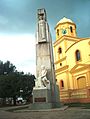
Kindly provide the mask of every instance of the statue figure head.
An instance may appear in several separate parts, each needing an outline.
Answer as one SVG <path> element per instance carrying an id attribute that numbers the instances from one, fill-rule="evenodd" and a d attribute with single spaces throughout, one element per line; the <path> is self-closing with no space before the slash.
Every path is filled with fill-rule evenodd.
<path id="1" fill-rule="evenodd" d="M 46 20 L 46 12 L 44 8 L 40 9 L 38 9 L 38 21 L 43 20 L 47 21 Z"/>
<path id="2" fill-rule="evenodd" d="M 41 70 L 45 70 L 46 69 L 44 65 L 41 65 Z"/>

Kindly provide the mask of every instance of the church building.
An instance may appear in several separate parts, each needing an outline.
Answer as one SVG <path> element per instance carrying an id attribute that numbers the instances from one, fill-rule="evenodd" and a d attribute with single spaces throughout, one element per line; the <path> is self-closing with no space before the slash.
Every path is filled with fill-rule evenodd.
<path id="1" fill-rule="evenodd" d="M 90 102 L 90 38 L 79 38 L 77 37 L 76 28 L 76 24 L 71 20 L 64 17 L 64 18 L 59 21 L 56 25 L 55 29 L 56 33 L 56 40 L 54 43 L 54 56 L 55 68 L 56 80 L 59 87 L 60 93 L 60 101 L 65 103 L 80 102 L 86 103 Z"/>

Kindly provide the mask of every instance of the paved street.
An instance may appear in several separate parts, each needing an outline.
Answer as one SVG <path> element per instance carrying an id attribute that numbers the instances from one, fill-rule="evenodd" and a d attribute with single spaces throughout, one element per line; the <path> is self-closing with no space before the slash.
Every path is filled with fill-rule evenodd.
<path id="1" fill-rule="evenodd" d="M 51 110 L 47 111 L 43 111 L 39 112 L 41 111 L 37 111 L 35 112 L 36 111 L 32 112 L 33 111 L 25 112 L 10 112 L 2 110 L 0 110 L 0 119 L 90 119 L 90 109 L 86 109 L 74 108 L 69 108 L 65 110 L 53 110 L 49 111 Z"/>

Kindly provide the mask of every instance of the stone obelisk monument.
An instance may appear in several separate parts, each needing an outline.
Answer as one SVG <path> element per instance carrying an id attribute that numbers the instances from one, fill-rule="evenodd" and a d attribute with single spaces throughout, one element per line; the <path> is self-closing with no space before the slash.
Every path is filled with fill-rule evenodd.
<path id="1" fill-rule="evenodd" d="M 49 27 L 47 20 L 46 12 L 45 9 L 38 9 L 37 16 L 37 24 L 36 41 L 36 79 L 37 77 L 35 84 L 35 86 L 33 90 L 33 100 L 34 108 L 36 104 L 36 107 L 40 108 L 44 107 L 42 108 L 50 108 L 54 107 L 53 105 L 57 103 L 59 101 L 59 97 L 57 95 L 57 91 L 55 79 L 54 61 L 53 54 L 52 40 L 51 37 Z"/>

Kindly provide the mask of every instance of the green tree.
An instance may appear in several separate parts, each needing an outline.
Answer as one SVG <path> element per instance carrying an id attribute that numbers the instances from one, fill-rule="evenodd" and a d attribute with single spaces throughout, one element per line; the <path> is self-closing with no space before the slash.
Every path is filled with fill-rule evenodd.
<path id="1" fill-rule="evenodd" d="M 12 72 L 15 72 L 16 68 L 10 61 L 6 61 L 4 64 L 3 61 L 0 61 L 0 75 L 8 74 Z"/>
<path id="2" fill-rule="evenodd" d="M 3 74 L 4 70 L 4 65 L 2 61 L 0 61 L 0 75 Z"/>
<path id="3" fill-rule="evenodd" d="M 35 76 L 30 74 L 24 74 L 23 72 L 19 72 L 15 70 L 16 68 L 14 65 L 9 62 L 4 63 L 2 62 L 1 61 L 1 66 L 2 66 L 1 70 L 0 79 L 0 98 L 3 98 L 5 100 L 7 98 L 12 97 L 14 101 L 14 105 L 16 105 L 16 97 L 20 97 L 18 96 L 22 95 L 23 97 L 28 99 L 29 97 L 32 93 L 33 88 L 35 84 L 34 80 L 35 78 Z M 21 93 L 23 94 L 21 94 L 20 90 L 24 91 Z"/>
<path id="4" fill-rule="evenodd" d="M 8 74 L 12 72 L 15 72 L 16 67 L 11 63 L 9 62 L 11 61 L 8 61 L 4 63 L 4 73 Z"/>
<path id="5" fill-rule="evenodd" d="M 0 76 L 0 97 L 4 99 L 5 100 L 7 98 L 12 97 L 14 101 L 14 106 L 16 103 L 16 95 L 19 91 L 18 82 L 18 78 L 16 74 L 14 73 L 10 73 L 12 74 L 4 75 Z"/>
<path id="6" fill-rule="evenodd" d="M 24 77 L 21 78 L 21 88 L 23 91 L 22 96 L 28 100 L 29 98 L 32 94 L 33 87 L 35 86 L 35 80 L 34 82 L 35 76 L 33 75 L 26 74 L 22 76 Z"/>

